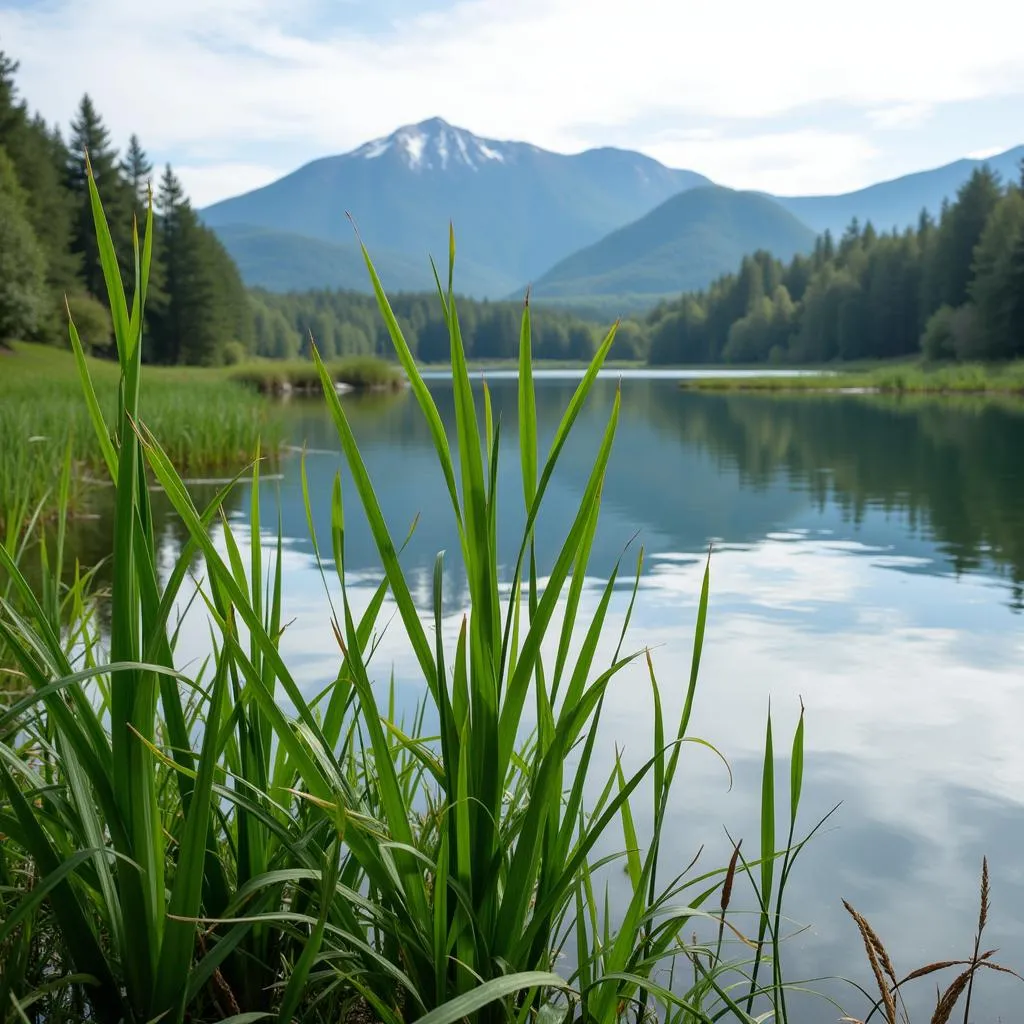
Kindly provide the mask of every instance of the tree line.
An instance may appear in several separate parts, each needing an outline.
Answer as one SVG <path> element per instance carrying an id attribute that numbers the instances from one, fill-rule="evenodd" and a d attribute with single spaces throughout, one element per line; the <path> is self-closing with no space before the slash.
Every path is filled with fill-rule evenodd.
<path id="1" fill-rule="evenodd" d="M 719 278 L 707 289 L 658 306 L 644 321 L 651 363 L 818 363 L 840 360 L 891 358 L 921 353 L 934 360 L 1000 360 L 1024 356 L 1024 165 L 1020 182 L 1004 184 L 987 166 L 977 169 L 935 220 L 923 211 L 916 227 L 882 234 L 855 219 L 837 242 L 828 230 L 818 239 L 813 254 L 796 256 L 786 265 L 763 250 L 744 258 L 738 272 Z"/>
<path id="2" fill-rule="evenodd" d="M 254 288 L 250 294 L 253 312 L 255 354 L 271 358 L 307 357 L 311 336 L 325 359 L 357 354 L 392 355 L 393 345 L 374 296 L 350 291 L 328 290 L 281 294 Z M 521 302 L 476 300 L 460 297 L 457 301 L 459 323 L 468 358 L 480 360 L 515 360 L 519 352 L 522 310 Z M 531 348 L 536 359 L 579 361 L 590 360 L 608 329 L 561 310 L 535 306 L 531 315 Z M 425 363 L 444 363 L 450 359 L 449 334 L 438 295 L 402 292 L 388 298 L 405 339 L 417 359 Z M 646 337 L 640 325 L 631 322 L 620 326 L 610 357 L 636 361 L 646 359 Z"/>
<path id="3" fill-rule="evenodd" d="M 0 50 L 0 342 L 9 339 L 59 343 L 67 342 L 65 299 L 85 344 L 100 355 L 111 351 L 113 333 L 88 192 L 87 159 L 99 189 L 127 290 L 134 285 L 132 230 L 134 217 L 143 235 L 153 169 L 137 136 L 132 135 L 122 157 L 88 94 L 82 97 L 66 143 L 58 126 L 50 126 L 19 97 L 15 79 L 19 65 Z M 253 312 L 236 266 L 213 232 L 202 225 L 172 168 L 167 165 L 156 188 L 153 257 L 144 334 L 146 359 L 150 362 L 212 364 L 239 359 L 253 346 Z"/>

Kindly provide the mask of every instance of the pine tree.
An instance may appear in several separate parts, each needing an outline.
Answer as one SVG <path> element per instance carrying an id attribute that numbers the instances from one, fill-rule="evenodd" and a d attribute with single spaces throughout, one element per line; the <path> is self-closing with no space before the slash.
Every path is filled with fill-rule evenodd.
<path id="1" fill-rule="evenodd" d="M 153 166 L 149 161 L 137 135 L 133 133 L 130 138 L 128 149 L 120 167 L 121 174 L 131 189 L 135 202 L 137 214 L 141 222 L 144 216 L 147 206 Z"/>
<path id="2" fill-rule="evenodd" d="M 128 148 L 119 168 L 120 175 L 130 193 L 135 220 L 138 227 L 140 248 L 143 244 L 151 194 L 153 186 L 152 177 L 153 166 L 146 154 L 137 135 L 133 133 L 130 138 Z M 143 335 L 144 357 L 149 361 L 152 357 L 153 347 L 151 335 L 167 303 L 166 284 L 166 270 L 161 235 L 154 221 L 154 237 L 146 303 L 146 321 Z"/>
<path id="3" fill-rule="evenodd" d="M 87 93 L 81 100 L 77 116 L 73 121 L 66 176 L 66 183 L 75 200 L 75 218 L 73 226 L 72 249 L 82 255 L 82 273 L 86 290 L 98 299 L 106 298 L 106 288 L 95 233 L 88 187 L 88 166 L 92 167 L 92 173 L 101 196 L 115 249 L 121 265 L 123 279 L 127 288 L 133 280 L 132 263 L 132 211 L 134 202 L 131 190 L 121 176 L 116 150 L 111 146 L 109 134 Z"/>
<path id="4" fill-rule="evenodd" d="M 1024 357 L 1024 229 L 1018 233 L 1017 241 L 1009 262 L 1009 290 L 1012 297 L 1007 318 L 1007 328 L 1010 341 L 1009 354 L 1016 358 Z"/>
<path id="5" fill-rule="evenodd" d="M 1002 194 L 997 178 L 986 165 L 974 172 L 969 180 L 959 190 L 956 202 L 947 207 L 939 226 L 936 243 L 932 250 L 931 277 L 938 289 L 938 302 L 955 308 L 966 303 L 971 280 L 974 250 L 979 241 L 991 214 Z"/>
<path id="6" fill-rule="evenodd" d="M 1015 279 L 1013 261 L 1020 240 L 1024 238 L 1024 194 L 1014 189 L 1009 191 L 993 210 L 975 251 L 970 296 L 977 309 L 979 332 L 975 354 L 984 358 L 1007 358 L 1021 340 L 1014 337 L 1012 323 L 1019 285 Z"/>
<path id="7" fill-rule="evenodd" d="M 750 257 L 744 257 L 741 264 L 738 287 L 740 297 L 739 302 L 742 307 L 742 315 L 746 315 L 760 307 L 761 300 L 765 297 L 765 291 L 764 278 L 761 264 L 757 259 Z"/>
<path id="8" fill-rule="evenodd" d="M 247 293 L 234 263 L 214 234 L 201 224 L 172 168 L 168 164 L 161 179 L 157 205 L 160 216 L 159 244 L 165 273 L 166 303 L 154 318 L 149 356 L 159 362 L 169 364 L 217 365 L 223 360 L 226 344 L 238 341 L 248 352 L 253 343 L 253 314 Z"/>
<path id="9" fill-rule="evenodd" d="M 160 216 L 158 229 L 154 240 L 159 242 L 165 289 L 167 297 L 163 306 L 153 317 L 147 356 L 160 363 L 173 364 L 178 362 L 181 333 L 183 329 L 183 302 L 186 274 L 183 262 L 182 224 L 186 202 L 183 188 L 168 163 L 161 179 L 155 206 Z"/>

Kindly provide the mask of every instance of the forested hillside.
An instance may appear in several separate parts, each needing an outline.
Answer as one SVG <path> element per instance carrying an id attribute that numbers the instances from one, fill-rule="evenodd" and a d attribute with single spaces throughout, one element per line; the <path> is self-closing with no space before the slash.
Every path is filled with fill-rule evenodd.
<path id="1" fill-rule="evenodd" d="M 674 196 L 643 217 L 609 234 L 594 244 L 566 258 L 536 281 L 533 289 L 539 298 L 592 299 L 597 296 L 647 297 L 651 305 L 661 297 L 704 286 L 735 266 L 743 255 L 764 247 L 787 259 L 797 253 L 811 251 L 816 235 L 774 200 L 763 195 L 715 186 L 696 187 Z"/>
<path id="2" fill-rule="evenodd" d="M 738 272 L 721 277 L 710 288 L 658 306 L 645 321 L 652 363 L 777 362 L 805 363 L 907 356 L 921 352 L 933 359 L 990 360 L 1024 357 L 1024 168 L 1019 182 L 1002 183 L 986 166 L 981 168 L 962 186 L 953 202 L 945 204 L 937 221 L 923 213 L 916 229 L 879 235 L 869 222 L 862 227 L 855 220 L 837 242 L 826 230 L 811 256 L 798 256 L 785 264 L 764 251 L 744 258 Z"/>
<path id="3" fill-rule="evenodd" d="M 100 190 L 127 287 L 131 287 L 133 215 L 143 230 L 152 168 L 138 138 L 133 135 L 121 156 L 88 95 L 82 98 L 67 141 L 19 98 L 16 83 L 17 63 L 0 51 L 0 344 L 7 338 L 66 344 L 66 296 L 85 344 L 100 354 L 112 345 L 112 331 L 87 190 L 86 152 Z M 212 231 L 201 224 L 170 165 L 162 173 L 155 194 L 156 217 L 146 330 L 146 358 L 151 362 L 213 364 L 242 358 L 253 345 L 253 324 L 250 303 L 234 263 Z"/>

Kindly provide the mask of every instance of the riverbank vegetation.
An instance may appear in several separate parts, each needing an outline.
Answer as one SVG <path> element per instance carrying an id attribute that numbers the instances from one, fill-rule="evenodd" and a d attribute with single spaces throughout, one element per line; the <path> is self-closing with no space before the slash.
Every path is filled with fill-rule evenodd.
<path id="1" fill-rule="evenodd" d="M 304 360 L 274 360 L 253 361 L 228 370 L 225 375 L 227 380 L 247 386 L 265 394 L 282 394 L 293 392 L 321 395 L 321 380 L 315 363 Z M 404 386 L 406 379 L 395 363 L 386 361 L 375 356 L 350 356 L 326 362 L 328 373 L 333 383 L 355 390 L 396 390 Z"/>
<path id="2" fill-rule="evenodd" d="M 74 355 L 49 346 L 17 344 L 0 354 L 0 529 L 15 529 L 41 504 L 47 516 L 57 508 L 58 482 L 66 459 L 73 465 L 68 500 L 73 513 L 87 509 L 86 496 L 104 475 L 104 452 L 93 431 Z M 273 405 L 222 374 L 203 369 L 153 367 L 141 386 L 140 404 L 147 422 L 160 431 L 166 451 L 180 472 L 192 476 L 236 471 L 248 464 L 257 439 L 263 437 L 264 451 L 272 461 L 283 435 Z M 120 370 L 116 362 L 84 356 L 100 410 L 113 432 L 119 400 Z"/>

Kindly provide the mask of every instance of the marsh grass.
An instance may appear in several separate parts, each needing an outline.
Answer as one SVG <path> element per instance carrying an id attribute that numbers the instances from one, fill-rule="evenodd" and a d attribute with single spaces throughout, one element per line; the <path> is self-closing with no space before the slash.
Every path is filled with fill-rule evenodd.
<path id="1" fill-rule="evenodd" d="M 957 972 L 944 989 L 937 989 L 935 1006 L 929 1024 L 948 1024 L 963 996 L 963 1023 L 969 1024 L 972 995 L 976 977 L 986 969 L 1024 980 L 1017 972 L 994 961 L 995 949 L 982 951 L 982 939 L 990 911 L 990 890 L 987 858 L 983 858 L 980 885 L 979 912 L 972 953 L 968 958 L 937 961 L 922 966 L 899 978 L 890 955 L 880 938 L 863 915 L 844 900 L 843 905 L 856 924 L 863 942 L 867 959 L 879 993 L 864 1021 L 851 1017 L 843 1018 L 850 1024 L 867 1024 L 878 1013 L 886 1024 L 912 1024 L 903 998 L 903 989 L 907 984 L 956 968 Z"/>
<path id="2" fill-rule="evenodd" d="M 90 487 L 107 473 L 83 393 L 77 364 L 72 353 L 42 346 L 16 344 L 10 354 L 0 356 L 0 531 L 23 525 L 41 501 L 47 514 L 56 511 L 56 483 L 67 458 L 73 466 L 67 506 L 72 512 L 82 508 Z M 281 438 L 281 426 L 273 406 L 215 370 L 148 368 L 140 392 L 140 410 L 147 423 L 157 432 L 178 471 L 192 476 L 232 470 L 249 463 L 257 438 L 263 437 L 264 450 L 272 456 Z M 83 357 L 105 422 L 115 429 L 121 373 L 117 363 Z"/>
<path id="3" fill-rule="evenodd" d="M 296 360 L 267 361 L 261 359 L 226 372 L 227 378 L 263 393 L 279 394 L 289 389 L 321 396 L 322 382 L 318 368 L 312 361 Z M 331 361 L 326 368 L 333 383 L 345 385 L 356 390 L 397 390 L 405 384 L 405 378 L 395 364 L 374 356 L 351 356 Z"/>

